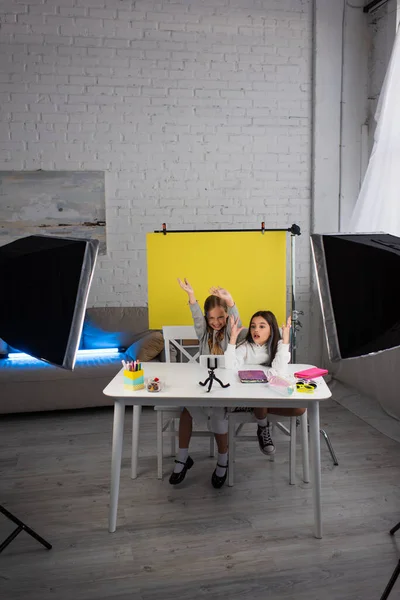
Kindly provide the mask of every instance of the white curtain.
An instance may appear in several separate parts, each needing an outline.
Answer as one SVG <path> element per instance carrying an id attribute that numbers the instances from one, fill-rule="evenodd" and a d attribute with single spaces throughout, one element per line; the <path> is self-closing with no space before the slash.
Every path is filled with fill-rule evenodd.
<path id="1" fill-rule="evenodd" d="M 377 123 L 374 140 L 374 144 L 369 163 L 351 221 L 350 231 L 359 232 L 384 232 L 400 237 L 400 29 L 398 29 L 391 57 L 380 96 L 375 116 Z M 396 419 L 400 420 L 400 400 L 399 381 L 400 347 L 392 350 L 361 358 L 331 363 L 329 367 L 335 378 L 354 387 L 358 390 L 377 400 L 385 412 Z M 393 277 L 400 277 L 397 272 Z"/>
<path id="2" fill-rule="evenodd" d="M 377 125 L 374 138 L 374 144 L 368 166 L 358 198 L 352 217 L 349 230 L 353 232 L 383 232 L 392 234 L 400 237 L 400 28 L 397 33 L 391 57 L 375 114 Z"/>

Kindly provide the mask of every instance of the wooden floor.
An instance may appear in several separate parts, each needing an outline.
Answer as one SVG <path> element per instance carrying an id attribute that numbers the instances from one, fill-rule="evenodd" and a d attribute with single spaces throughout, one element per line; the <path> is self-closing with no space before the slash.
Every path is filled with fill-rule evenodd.
<path id="1" fill-rule="evenodd" d="M 113 535 L 107 532 L 112 416 L 111 409 L 40 414 L 0 418 L 0 502 L 54 544 L 48 552 L 23 531 L 0 556 L 0 598 L 31 600 L 202 600 L 206 599 L 251 600 L 378 600 L 398 560 L 400 539 L 391 538 L 387 531 L 400 520 L 400 445 L 378 432 L 332 401 L 321 406 L 321 420 L 331 436 L 340 464 L 335 468 L 322 441 L 322 467 L 324 538 L 317 541 L 312 534 L 311 485 L 288 485 L 288 440 L 279 432 L 274 433 L 277 450 L 275 463 L 270 463 L 253 442 L 239 444 L 235 487 L 214 491 L 209 481 L 215 463 L 207 455 L 207 440 L 196 439 L 191 453 L 196 463 L 180 488 L 170 487 L 167 476 L 162 482 L 156 479 L 155 442 L 155 420 L 153 410 L 145 410 L 141 435 L 140 477 L 135 481 L 130 480 L 130 419 L 126 419 L 126 431 L 117 530 Z M 13 526 L 0 514 L 0 540 L 12 532 Z M 389 599 L 400 598 L 400 579 Z M 171 469 L 171 459 L 166 459 L 166 476 Z"/>

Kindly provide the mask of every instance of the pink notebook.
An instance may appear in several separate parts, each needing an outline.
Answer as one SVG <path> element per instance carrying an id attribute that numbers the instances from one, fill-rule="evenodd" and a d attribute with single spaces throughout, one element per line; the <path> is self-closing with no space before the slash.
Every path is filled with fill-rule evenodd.
<path id="1" fill-rule="evenodd" d="M 312 368 L 301 371 L 294 373 L 295 377 L 305 379 L 312 379 L 328 374 L 328 370 L 314 367 L 315 368 Z"/>
<path id="2" fill-rule="evenodd" d="M 238 373 L 241 382 L 246 383 L 268 383 L 268 380 L 263 370 L 239 370 Z"/>

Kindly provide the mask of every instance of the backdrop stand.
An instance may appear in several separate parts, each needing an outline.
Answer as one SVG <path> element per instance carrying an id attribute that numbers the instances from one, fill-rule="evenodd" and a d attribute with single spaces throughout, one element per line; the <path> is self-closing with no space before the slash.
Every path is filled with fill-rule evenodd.
<path id="1" fill-rule="evenodd" d="M 250 229 L 200 229 L 178 230 L 168 229 L 167 224 L 163 222 L 161 230 L 154 230 L 154 234 L 159 234 L 163 237 L 182 234 L 221 233 L 230 233 L 234 232 L 238 233 L 259 232 L 262 236 L 269 232 L 285 232 L 290 233 L 290 285 L 291 293 L 290 304 L 291 302 L 290 312 L 292 320 L 290 346 L 292 362 L 296 364 L 297 352 L 297 332 L 302 325 L 298 317 L 305 313 L 296 309 L 296 284 L 295 261 L 295 237 L 301 235 L 301 229 L 297 224 L 293 224 L 289 227 L 280 229 L 270 229 L 265 227 L 265 222 L 263 221 L 258 228 Z M 319 431 L 324 438 L 335 465 L 338 464 L 333 448 L 328 435 L 323 429 Z M 289 431 L 282 423 L 277 423 L 278 428 L 287 435 L 291 435 Z M 158 283 L 157 271 L 151 280 Z M 287 251 L 287 241 L 285 262 L 286 266 L 288 262 Z M 287 290 L 287 278 L 285 284 L 285 290 Z M 150 269 L 148 265 L 148 278 Z M 286 305 L 288 299 L 286 293 Z M 149 300 L 149 309 L 151 308 Z"/>
<path id="2" fill-rule="evenodd" d="M 21 531 L 25 531 L 31 536 L 48 549 L 52 549 L 52 545 L 39 535 L 33 530 L 7 510 L 0 504 L 0 512 L 6 516 L 10 520 L 18 526 L 0 545 L 0 552 L 2 552 L 17 536 Z"/>

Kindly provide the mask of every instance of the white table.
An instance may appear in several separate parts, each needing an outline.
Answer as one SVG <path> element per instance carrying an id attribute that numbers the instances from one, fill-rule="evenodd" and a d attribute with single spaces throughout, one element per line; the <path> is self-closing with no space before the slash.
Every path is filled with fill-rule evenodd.
<path id="1" fill-rule="evenodd" d="M 114 532 L 116 527 L 125 413 L 125 406 L 133 405 L 133 448 L 132 455 L 137 461 L 141 406 L 193 406 L 256 407 L 280 407 L 285 408 L 304 407 L 308 408 L 311 457 L 311 479 L 313 486 L 314 530 L 316 538 L 322 538 L 321 486 L 319 420 L 319 402 L 331 397 L 331 392 L 322 377 L 317 380 L 318 386 L 313 394 L 308 394 L 296 392 L 290 396 L 286 396 L 278 387 L 261 384 L 244 384 L 240 382 L 237 373 L 231 370 L 217 369 L 215 373 L 225 383 L 230 383 L 230 387 L 223 389 L 215 382 L 210 393 L 198 383 L 204 380 L 208 374 L 206 368 L 194 363 L 166 363 L 152 362 L 143 364 L 145 377 L 159 377 L 163 383 L 163 390 L 158 393 L 151 393 L 144 389 L 134 392 L 124 389 L 123 368 L 106 387 L 102 393 L 114 398 L 114 415 L 112 449 L 110 506 L 109 513 L 109 531 Z M 288 365 L 291 373 L 311 367 L 311 365 Z M 132 476 L 136 476 L 137 464 L 132 464 Z M 254 366 L 248 365 L 245 369 L 261 369 L 259 365 Z"/>

